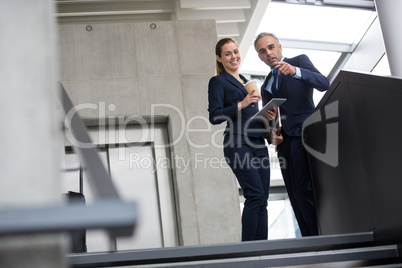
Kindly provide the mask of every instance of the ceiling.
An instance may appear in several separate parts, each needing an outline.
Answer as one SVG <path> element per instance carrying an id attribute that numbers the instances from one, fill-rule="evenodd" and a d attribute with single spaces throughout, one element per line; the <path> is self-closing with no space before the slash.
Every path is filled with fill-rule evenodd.
<path id="1" fill-rule="evenodd" d="M 218 38 L 229 37 L 233 38 L 238 42 L 240 51 L 246 51 L 252 43 L 259 25 L 267 9 L 270 2 L 280 2 L 292 4 L 317 5 L 348 7 L 352 7 L 375 10 L 374 0 L 55 0 L 57 7 L 57 15 L 59 23 L 72 22 L 83 23 L 87 22 L 122 21 L 161 21 L 214 19 L 216 22 Z"/>

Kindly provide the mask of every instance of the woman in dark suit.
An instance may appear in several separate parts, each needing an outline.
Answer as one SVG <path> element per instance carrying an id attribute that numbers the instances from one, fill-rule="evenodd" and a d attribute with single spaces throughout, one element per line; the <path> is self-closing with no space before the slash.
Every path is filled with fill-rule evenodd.
<path id="1" fill-rule="evenodd" d="M 267 204 L 270 179 L 269 156 L 265 141 L 267 130 L 262 120 L 249 120 L 252 116 L 258 112 L 258 102 L 261 98 L 258 92 L 253 91 L 248 93 L 244 86 L 248 79 L 238 73 L 241 59 L 237 44 L 233 39 L 223 38 L 216 45 L 216 63 L 217 75 L 210 79 L 208 92 L 209 106 L 209 119 L 212 124 L 219 124 L 226 121 L 227 125 L 224 134 L 224 153 L 226 160 L 236 177 L 242 189 L 245 200 L 242 216 L 242 241 L 268 239 L 268 225 Z"/>

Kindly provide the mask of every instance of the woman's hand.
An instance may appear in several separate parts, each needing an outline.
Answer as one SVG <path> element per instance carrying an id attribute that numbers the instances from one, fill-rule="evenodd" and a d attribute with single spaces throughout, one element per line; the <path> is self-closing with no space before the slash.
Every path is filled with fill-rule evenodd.
<path id="1" fill-rule="evenodd" d="M 261 96 L 259 94 L 255 93 L 255 90 L 254 90 L 246 96 L 242 101 L 238 103 L 238 110 L 239 110 L 243 109 L 247 107 L 251 104 L 257 102 L 259 102 L 261 100 Z"/>
<path id="2" fill-rule="evenodd" d="M 270 121 L 275 119 L 278 113 L 276 106 L 275 108 L 274 106 L 272 110 L 267 110 L 265 114 L 267 120 Z"/>

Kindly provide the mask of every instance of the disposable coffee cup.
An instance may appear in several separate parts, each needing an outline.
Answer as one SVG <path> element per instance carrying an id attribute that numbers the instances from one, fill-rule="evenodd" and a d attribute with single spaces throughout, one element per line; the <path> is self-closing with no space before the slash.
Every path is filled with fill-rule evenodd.
<path id="1" fill-rule="evenodd" d="M 246 90 L 249 94 L 254 90 L 255 90 L 254 94 L 259 94 L 259 90 L 257 85 L 256 82 L 257 81 L 248 81 L 244 86 Z"/>

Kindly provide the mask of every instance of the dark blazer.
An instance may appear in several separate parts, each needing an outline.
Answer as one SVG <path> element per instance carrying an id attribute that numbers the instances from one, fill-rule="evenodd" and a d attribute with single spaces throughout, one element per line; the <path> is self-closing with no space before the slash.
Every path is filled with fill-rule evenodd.
<path id="1" fill-rule="evenodd" d="M 224 133 L 234 135 L 243 135 L 251 137 L 266 137 L 267 131 L 262 121 L 263 120 L 249 120 L 252 116 L 258 112 L 258 103 L 254 103 L 239 111 L 237 105 L 245 98 L 248 93 L 245 89 L 243 84 L 239 82 L 236 78 L 227 72 L 224 72 L 219 75 L 212 77 L 209 82 L 208 91 L 208 95 L 209 105 L 208 109 L 209 113 L 209 121 L 213 124 L 219 124 L 226 121 L 227 125 Z M 247 79 L 244 76 L 240 75 L 243 80 L 247 83 Z"/>
<path id="2" fill-rule="evenodd" d="M 296 67 L 299 67 L 301 71 L 301 80 L 288 75 L 278 75 L 278 94 L 274 97 L 281 98 L 285 98 L 288 100 L 280 106 L 280 112 L 282 120 L 282 130 L 289 136 L 301 136 L 302 125 L 307 118 L 313 111 L 315 107 L 313 100 L 313 89 L 315 88 L 320 91 L 324 91 L 328 89 L 329 85 L 327 78 L 320 73 L 314 66 L 307 56 L 303 54 L 292 58 L 284 58 L 284 61 Z M 263 106 L 272 99 L 273 95 L 265 89 L 268 82 L 271 77 L 272 71 L 267 77 L 261 88 L 261 93 L 263 102 Z"/>

